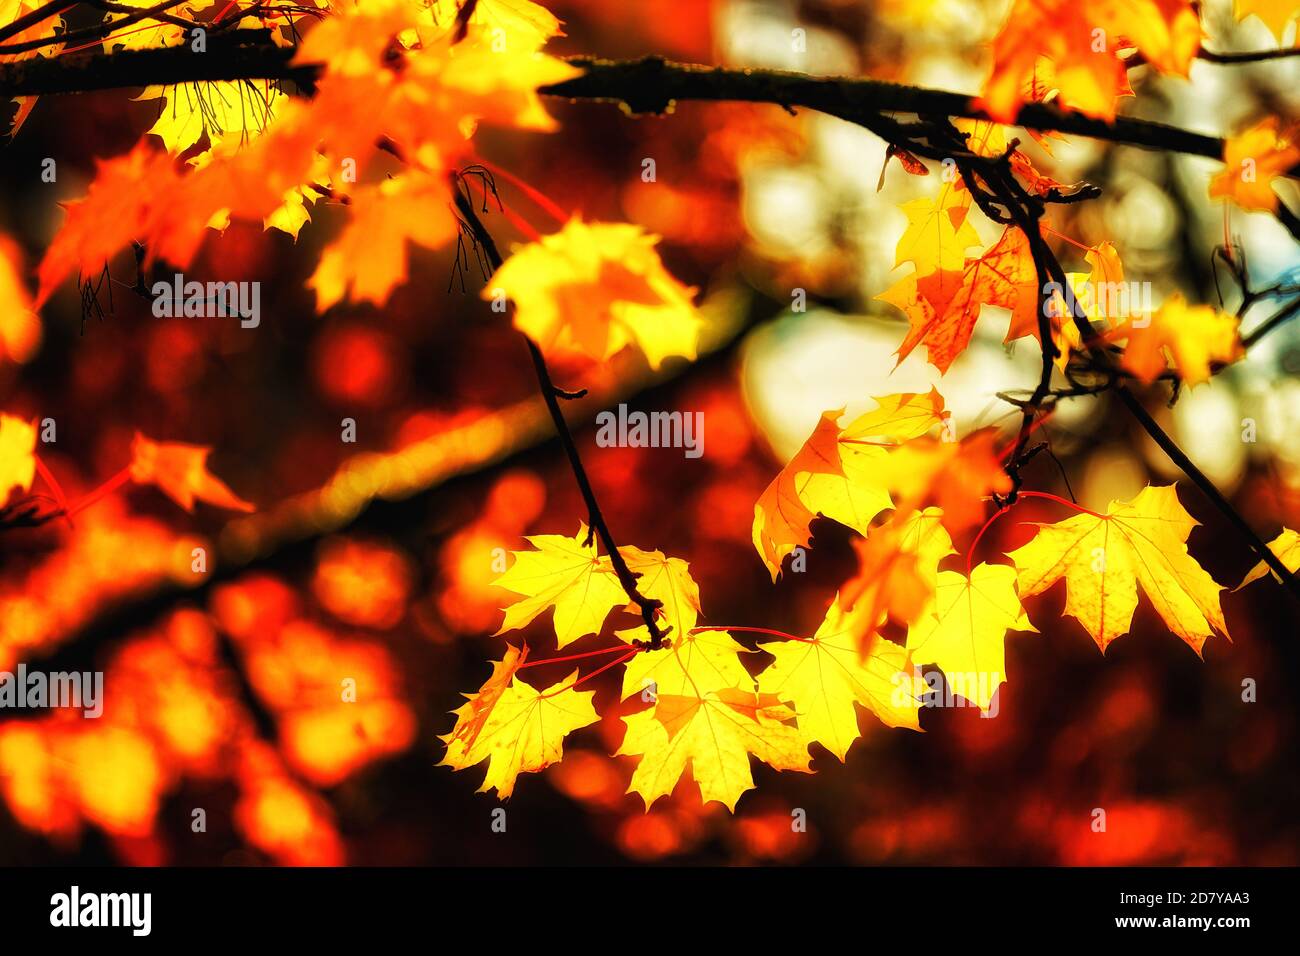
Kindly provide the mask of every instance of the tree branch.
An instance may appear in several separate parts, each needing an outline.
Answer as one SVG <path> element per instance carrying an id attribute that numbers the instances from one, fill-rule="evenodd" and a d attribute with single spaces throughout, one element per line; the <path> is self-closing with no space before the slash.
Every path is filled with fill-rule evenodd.
<path id="1" fill-rule="evenodd" d="M 552 382 L 543 354 L 531 338 L 524 336 L 528 346 L 542 395 L 566 453 L 577 484 L 587 506 L 591 532 L 599 536 L 621 585 L 631 601 L 638 605 L 650 639 L 646 645 L 650 649 L 662 648 L 665 636 L 654 616 L 662 602 L 648 598 L 640 593 L 636 583 L 637 575 L 632 572 L 620 552 L 601 511 L 559 402 L 566 394 Z M 504 262 L 494 241 L 479 217 L 467 192 L 454 185 L 457 210 L 470 228 L 494 273 Z"/>
<path id="2" fill-rule="evenodd" d="M 742 70 L 670 62 L 654 56 L 625 62 L 579 56 L 569 61 L 586 71 L 579 77 L 540 89 L 543 94 L 577 100 L 622 103 L 636 113 L 666 112 L 678 100 L 758 102 L 813 109 L 876 129 L 883 113 L 912 113 L 986 119 L 970 95 L 857 77 L 819 76 L 772 70 Z M 239 30 L 224 38 L 219 55 L 211 46 L 207 55 L 193 56 L 187 46 L 30 59 L 0 64 L 0 96 L 53 94 L 196 81 L 255 79 L 288 80 L 310 89 L 319 70 L 315 65 L 290 63 L 296 50 L 275 46 L 264 31 Z M 1024 105 L 1015 123 L 1030 129 L 1080 135 L 1119 144 L 1163 150 L 1221 160 L 1224 140 L 1151 121 L 1120 116 L 1112 123 L 1037 103 Z M 1288 173 L 1300 177 L 1300 164 Z"/>

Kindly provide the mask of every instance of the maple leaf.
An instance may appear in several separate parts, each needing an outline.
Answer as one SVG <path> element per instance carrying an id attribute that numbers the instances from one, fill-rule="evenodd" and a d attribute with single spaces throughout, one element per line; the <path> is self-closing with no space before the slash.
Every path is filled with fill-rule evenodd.
<path id="1" fill-rule="evenodd" d="M 492 675 L 478 694 L 467 694 L 467 703 L 456 711 L 457 723 L 450 733 L 439 738 L 448 746 L 440 765 L 460 770 L 488 760 L 488 769 L 479 793 L 495 787 L 499 799 L 509 799 L 519 773 L 538 771 L 561 759 L 564 739 L 570 732 L 600 720 L 592 705 L 593 692 L 580 692 L 572 688 L 579 671 L 541 691 L 518 679 L 516 672 L 524 660 L 514 648 L 509 648 L 503 661 L 494 663 Z"/>
<path id="2" fill-rule="evenodd" d="M 903 623 L 911 623 L 927 607 L 934 592 L 940 560 L 953 553 L 951 538 L 943 525 L 943 514 L 941 508 L 931 507 L 921 511 L 898 512 L 882 525 L 872 529 L 869 536 L 853 541 L 859 562 L 858 572 L 841 587 L 839 603 L 858 612 L 862 621 L 871 622 L 870 626 L 861 630 L 860 652 L 865 658 L 874 640 L 875 623 L 888 617 Z"/>
<path id="3" fill-rule="evenodd" d="M 824 412 L 810 437 L 764 491 L 756 503 L 752 534 L 754 545 L 775 580 L 779 575 L 783 558 L 797 547 L 807 546 L 811 538 L 810 523 L 818 512 L 865 535 L 874 516 L 893 505 L 888 492 L 874 471 L 892 446 L 916 437 L 942 421 L 943 401 L 936 389 L 925 395 L 905 393 L 875 399 L 879 407 L 858 417 L 842 430 L 837 423 L 844 411 Z"/>
<path id="4" fill-rule="evenodd" d="M 996 429 L 988 428 L 969 434 L 958 441 L 942 440 L 924 436 L 902 445 L 876 466 L 875 477 L 889 489 L 896 507 L 909 511 L 929 502 L 938 505 L 940 518 L 948 532 L 958 536 L 983 520 L 986 508 L 985 500 L 994 493 L 1004 493 L 1010 490 L 1011 482 L 1003 467 L 997 447 L 999 436 Z"/>
<path id="5" fill-rule="evenodd" d="M 1233 15 L 1239 22 L 1252 14 L 1268 26 L 1280 43 L 1287 26 L 1300 11 L 1300 5 L 1292 0 L 1233 0 Z"/>
<path id="6" fill-rule="evenodd" d="M 186 510 L 193 512 L 195 500 L 202 500 L 223 508 L 249 512 L 256 510 L 252 504 L 236 496 L 231 489 L 207 470 L 206 461 L 211 452 L 211 447 L 182 443 L 155 442 L 137 431 L 132 444 L 130 470 L 131 479 L 138 484 L 152 484 Z"/>
<path id="7" fill-rule="evenodd" d="M 1283 528 L 1281 534 L 1267 545 L 1288 570 L 1294 574 L 1300 571 L 1300 534 L 1291 529 Z M 1265 562 L 1261 560 L 1243 579 L 1234 591 L 1239 589 L 1271 572 L 1276 580 L 1278 575 L 1271 570 Z"/>
<path id="8" fill-rule="evenodd" d="M 759 692 L 789 703 L 797 716 L 798 728 L 808 741 L 819 742 L 844 762 L 849 745 L 860 736 L 855 705 L 860 703 L 887 726 L 920 730 L 918 701 L 905 648 L 872 634 L 865 656 L 860 651 L 859 624 L 852 611 L 844 608 L 837 595 L 812 639 L 766 644 L 764 649 L 775 658 L 759 675 Z"/>
<path id="9" fill-rule="evenodd" d="M 513 552 L 515 561 L 494 583 L 523 597 L 505 608 L 505 619 L 497 634 L 525 626 L 548 608 L 555 608 L 554 623 L 559 648 L 601 630 L 609 610 L 627 603 L 627 597 L 607 560 L 598 555 L 595 542 L 586 543 L 588 528 L 582 523 L 573 539 L 560 535 L 538 535 L 525 538 L 537 550 Z"/>
<path id="10" fill-rule="evenodd" d="M 28 491 L 34 479 L 36 430 L 35 423 L 0 412 L 0 507 L 4 507 L 12 496 L 15 488 L 24 493 Z"/>
<path id="11" fill-rule="evenodd" d="M 1114 119 L 1116 98 L 1129 93 L 1125 62 L 1116 54 L 1125 47 L 1134 47 L 1160 72 L 1186 76 L 1201 42 L 1200 21 L 1190 0 L 1130 0 L 1121 4 L 1110 0 L 1015 0 L 993 45 L 993 65 L 979 103 L 995 121 L 1013 123 L 1028 91 L 1044 85 L 1039 75 L 1045 67 L 1051 71 L 1050 84 L 1057 89 L 1061 105 L 1108 121 Z"/>
<path id="12" fill-rule="evenodd" d="M 799 730 L 789 722 L 795 714 L 773 697 L 733 688 L 688 695 L 659 694 L 652 709 L 624 717 L 627 732 L 616 755 L 640 756 L 627 791 L 641 794 L 647 810 L 657 798 L 670 794 L 688 765 L 704 802 L 719 801 L 733 812 L 740 796 L 754 786 L 750 766 L 750 754 L 781 770 L 810 771 L 807 744 Z"/>
<path id="13" fill-rule="evenodd" d="M 1037 632 L 1026 616 L 1016 589 L 1016 570 L 1008 566 L 981 563 L 967 576 L 955 571 L 939 571 L 933 603 L 908 630 L 907 650 L 916 665 L 932 664 L 942 670 L 955 690 L 987 712 L 998 686 L 1005 681 L 1005 638 L 1008 630 Z"/>
<path id="14" fill-rule="evenodd" d="M 1013 312 L 1012 327 L 1029 324 L 1035 328 L 1039 300 L 1036 268 L 1026 239 L 1019 229 L 1008 227 L 1000 238 L 981 256 L 966 260 L 959 276 L 949 281 L 942 294 L 946 301 L 932 301 L 914 274 L 907 275 L 887 291 L 875 297 L 902 309 L 912 325 L 897 353 L 900 364 L 919 343 L 926 345 L 928 361 L 945 374 L 952 362 L 969 344 L 974 327 L 985 305 L 1007 308 Z"/>
<path id="15" fill-rule="evenodd" d="M 433 248 L 443 245 L 456 235 L 458 225 L 449 207 L 452 192 L 445 177 L 415 169 L 351 193 L 349 222 L 340 235 L 323 251 L 317 268 L 306 284 L 316 292 L 318 312 L 323 312 L 347 296 L 351 301 L 368 301 L 379 307 L 385 304 L 395 287 L 406 282 L 408 272 L 407 243 Z"/>
<path id="16" fill-rule="evenodd" d="M 669 558 L 659 551 L 648 552 L 634 546 L 619 546 L 619 552 L 629 569 L 638 576 L 637 589 L 647 599 L 660 601 L 659 617 L 674 640 L 679 640 L 695 627 L 701 610 L 699 588 L 690 573 L 688 563 L 680 558 Z M 610 574 L 614 573 L 607 556 L 604 560 Z"/>
<path id="17" fill-rule="evenodd" d="M 1151 384 L 1169 369 L 1168 353 L 1181 379 L 1191 386 L 1209 381 L 1212 363 L 1228 364 L 1242 357 L 1245 351 L 1239 335 L 1239 319 L 1209 305 L 1189 306 L 1181 294 L 1173 294 L 1150 318 L 1148 326 L 1139 327 L 1133 322 L 1124 324 L 1128 338 L 1120 364 L 1144 384 Z"/>
<path id="18" fill-rule="evenodd" d="M 1225 168 L 1210 179 L 1209 197 L 1231 200 L 1243 209 L 1276 212 L 1279 199 L 1271 186 L 1274 178 L 1285 174 L 1300 162 L 1300 145 L 1293 140 L 1293 130 L 1280 131 L 1278 117 L 1270 115 L 1252 128 L 1225 140 L 1223 160 Z"/>
<path id="19" fill-rule="evenodd" d="M 633 224 L 585 223 L 575 217 L 561 231 L 517 248 L 497 271 L 481 295 L 488 301 L 502 293 L 515 302 L 514 326 L 545 350 L 570 349 L 602 362 L 632 343 L 641 349 L 652 368 L 658 368 L 667 357 L 679 356 L 694 360 L 702 321 L 693 303 L 694 290 L 680 284 L 665 269 L 655 248 L 659 239 Z"/>
<path id="20" fill-rule="evenodd" d="M 918 292 L 936 312 L 943 312 L 961 285 L 967 249 L 980 244 L 980 240 L 968 217 L 972 199 L 969 191 L 947 183 L 935 198 L 920 198 L 903 204 L 900 208 L 908 218 L 908 224 L 896 247 L 895 267 L 911 262 L 915 267 L 912 275 Z"/>
<path id="21" fill-rule="evenodd" d="M 39 347 L 43 335 L 40 320 L 34 310 L 32 298 L 23 279 L 22 254 L 17 245 L 6 237 L 0 235 L 0 361 L 8 360 L 21 364 L 31 359 Z"/>
<path id="22" fill-rule="evenodd" d="M 468 3 L 464 0 L 433 0 L 422 13 L 420 34 L 424 33 L 423 25 L 427 23 L 444 30 L 461 23 L 484 28 L 495 38 L 502 49 L 537 50 L 552 37 L 562 34 L 561 22 L 545 8 L 528 0 L 478 0 L 474 3 Z"/>
<path id="23" fill-rule="evenodd" d="M 663 695 L 700 696 L 709 692 L 735 688 L 753 690 L 755 682 L 742 662 L 740 655 L 749 652 L 723 630 L 702 630 L 672 638 L 671 646 L 657 650 L 644 650 L 628 661 L 625 668 L 622 690 L 623 699 L 647 691 L 650 698 Z M 645 628 L 619 635 L 626 640 L 646 637 Z"/>
<path id="24" fill-rule="evenodd" d="M 1185 542 L 1192 528 L 1198 524 L 1181 505 L 1174 486 L 1148 486 L 1130 501 L 1111 501 L 1105 514 L 1081 514 L 1054 524 L 1042 524 L 1031 542 L 1008 554 L 1018 569 L 1019 594 L 1023 597 L 1041 593 L 1062 577 L 1067 581 L 1065 613 L 1078 619 L 1103 652 L 1113 639 L 1127 633 L 1137 602 L 1138 582 L 1168 627 L 1200 654 L 1206 638 L 1217 631 L 1229 637 L 1218 598 L 1221 589 L 1189 554 Z"/>

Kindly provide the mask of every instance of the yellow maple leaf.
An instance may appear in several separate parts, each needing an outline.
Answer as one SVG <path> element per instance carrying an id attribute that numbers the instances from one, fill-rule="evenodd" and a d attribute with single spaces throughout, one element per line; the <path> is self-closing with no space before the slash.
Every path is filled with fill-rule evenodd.
<path id="1" fill-rule="evenodd" d="M 825 412 L 804 445 L 770 483 L 756 503 L 751 539 L 774 580 L 779 576 L 783 558 L 797 547 L 807 546 L 811 538 L 810 523 L 818 513 L 865 534 L 875 516 L 893 504 L 886 486 L 875 469 L 891 447 L 923 434 L 943 419 L 943 399 L 935 389 L 925 395 L 906 393 L 876 398 L 877 408 L 862 415 L 841 429 L 837 423 L 844 410 Z"/>
<path id="2" fill-rule="evenodd" d="M 510 647 L 503 662 L 494 663 L 493 673 L 480 693 L 467 695 L 467 703 L 454 712 L 459 719 L 451 732 L 440 738 L 448 747 L 440 765 L 460 770 L 488 760 L 488 769 L 479 793 L 495 787 L 500 800 L 510 798 L 519 773 L 536 772 L 562 759 L 564 737 L 575 730 L 600 720 L 591 703 L 594 693 L 574 690 L 579 671 L 541 691 L 518 679 L 516 672 L 523 659 Z"/>
<path id="3" fill-rule="evenodd" d="M 34 310 L 32 297 L 23 279 L 21 250 L 8 237 L 0 236 L 0 362 L 8 360 L 22 365 L 32 358 L 39 347 L 42 336 L 41 322 Z"/>
<path id="4" fill-rule="evenodd" d="M 693 303 L 694 290 L 682 285 L 666 271 L 655 248 L 659 239 L 632 224 L 586 223 L 574 218 L 561 231 L 517 248 L 496 273 L 481 295 L 489 301 L 502 294 L 515 302 L 514 326 L 545 350 L 570 349 L 602 362 L 630 344 L 638 346 L 654 369 L 671 355 L 694 359 L 702 320 Z"/>
<path id="5" fill-rule="evenodd" d="M 131 479 L 138 484 L 153 484 L 187 511 L 193 511 L 195 500 L 202 500 L 223 508 L 250 512 L 255 510 L 252 504 L 236 496 L 230 488 L 207 470 L 206 461 L 211 452 L 211 447 L 182 443 L 155 442 L 137 431 L 132 444 L 130 471 Z"/>
<path id="6" fill-rule="evenodd" d="M 0 413 L 0 507 L 4 507 L 16 487 L 22 492 L 28 491 L 34 479 L 36 430 L 35 424 L 14 416 Z"/>
<path id="7" fill-rule="evenodd" d="M 851 743 L 860 736 L 855 704 L 861 704 L 888 727 L 907 727 L 920 731 L 918 693 L 904 647 L 873 635 L 865 656 L 860 653 L 859 627 L 851 611 L 846 611 L 836 596 L 814 636 L 809 640 L 766 644 L 763 648 L 775 658 L 759 675 L 759 691 L 789 703 L 796 714 L 798 727 L 808 741 L 820 743 L 843 761 Z"/>
<path id="8" fill-rule="evenodd" d="M 1267 545 L 1288 570 L 1294 574 L 1300 571 L 1300 534 L 1291 529 L 1283 528 L 1281 534 Z M 1277 576 L 1262 559 L 1245 577 L 1235 590 L 1239 590 L 1248 584 L 1271 573 L 1276 580 Z"/>
<path id="9" fill-rule="evenodd" d="M 158 99 L 160 103 L 158 118 L 148 132 L 159 137 L 169 153 L 180 154 L 194 146 L 206 135 L 208 140 L 208 150 L 232 150 L 265 131 L 287 95 L 269 83 L 256 84 L 251 81 L 206 81 L 202 82 L 146 87 L 136 100 Z"/>
<path id="10" fill-rule="evenodd" d="M 395 287 L 406 282 L 408 271 L 408 243 L 435 249 L 455 236 L 458 225 L 448 206 L 451 189 L 444 178 L 422 170 L 413 170 L 352 192 L 349 208 L 350 220 L 340 235 L 323 251 L 317 268 L 306 284 L 316 292 L 318 312 L 323 312 L 346 297 L 352 301 L 367 301 L 379 306 L 384 305 Z"/>
<path id="11" fill-rule="evenodd" d="M 1300 11 L 1300 4 L 1293 0 L 1233 0 L 1233 12 L 1236 19 L 1240 21 L 1251 15 L 1258 17 L 1272 32 L 1280 43 L 1287 26 Z"/>
<path id="12" fill-rule="evenodd" d="M 497 634 L 525 626 L 548 608 L 555 607 L 554 623 L 558 646 L 562 647 L 585 636 L 599 632 L 609 611 L 627 603 L 627 597 L 607 560 L 598 555 L 596 543 L 586 544 L 588 529 L 583 523 L 573 538 L 557 535 L 535 535 L 526 539 L 536 550 L 514 552 L 514 563 L 493 583 L 523 596 L 505 608 L 505 619 Z"/>
<path id="13" fill-rule="evenodd" d="M 1149 319 L 1148 324 L 1140 327 L 1136 320 L 1125 324 L 1128 338 L 1120 364 L 1144 384 L 1152 383 L 1169 369 L 1168 355 L 1182 380 L 1191 386 L 1209 381 L 1212 363 L 1228 364 L 1240 358 L 1244 352 L 1239 333 L 1239 319 L 1208 305 L 1190 306 L 1180 294 L 1173 294 Z"/>
<path id="14" fill-rule="evenodd" d="M 641 693 L 648 702 L 661 695 L 700 696 L 709 692 L 734 688 L 753 690 L 754 680 L 742 663 L 740 655 L 749 652 L 722 630 L 703 630 L 670 638 L 671 646 L 658 650 L 641 652 L 626 663 L 621 697 L 626 698 Z M 645 628 L 622 635 L 626 639 L 633 637 L 645 638 Z"/>
<path id="15" fill-rule="evenodd" d="M 719 801 L 732 811 L 741 794 L 754 787 L 750 765 L 751 754 L 778 769 L 809 772 L 808 745 L 797 728 L 789 723 L 794 714 L 773 697 L 737 689 L 726 689 L 695 695 L 658 695 L 654 708 L 625 717 L 626 735 L 616 755 L 640 756 L 627 791 L 641 794 L 647 809 L 661 796 L 670 794 L 689 765 L 704 802 Z"/>
<path id="16" fill-rule="evenodd" d="M 1036 632 L 1035 628 L 1026 616 L 1016 589 L 1016 571 L 1012 567 L 982 563 L 973 569 L 969 577 L 954 571 L 939 572 L 932 606 L 908 629 L 907 648 L 913 662 L 919 665 L 932 664 L 942 670 L 955 691 L 987 712 L 998 686 L 1006 680 L 1005 639 L 1008 630 Z"/>
<path id="17" fill-rule="evenodd" d="M 637 589 L 644 597 L 662 602 L 658 612 L 660 622 L 665 625 L 674 642 L 681 640 L 696 626 L 701 608 L 699 589 L 690 572 L 688 563 L 682 559 L 666 557 L 661 551 L 645 551 L 634 546 L 619 546 L 619 552 L 629 569 L 638 576 Z M 603 559 L 612 574 L 613 569 L 607 557 Z M 639 636 L 644 639 L 648 636 L 642 626 Z"/>
<path id="18" fill-rule="evenodd" d="M 1273 179 L 1300 163 L 1300 144 L 1295 143 L 1291 130 L 1279 131 L 1278 116 L 1269 116 L 1252 128 L 1225 140 L 1223 161 L 1224 169 L 1211 178 L 1208 195 L 1212 198 L 1229 199 L 1246 210 L 1276 211 L 1278 198 L 1272 187 Z"/>
<path id="19" fill-rule="evenodd" d="M 1128 631 L 1137 602 L 1138 582 L 1168 627 L 1200 654 L 1206 638 L 1217 632 L 1229 637 L 1220 605 L 1220 587 L 1187 552 L 1186 539 L 1197 522 L 1182 508 L 1174 486 L 1149 486 L 1129 501 L 1111 501 L 1105 514 L 1081 514 L 1054 524 L 1042 524 L 1031 542 L 1009 554 L 1017 569 L 1021 597 L 1040 593 L 1062 578 L 1067 582 L 1065 613 L 1076 617 L 1104 652 L 1110 642 Z"/>
<path id="20" fill-rule="evenodd" d="M 520 49 L 530 51 L 539 49 L 552 37 L 562 34 L 561 23 L 549 10 L 530 0 L 476 0 L 469 12 L 468 23 L 472 26 L 483 28 L 493 43 L 501 50 Z M 432 30 L 444 32 L 452 28 L 458 21 L 458 14 L 469 5 L 465 0 L 433 0 L 421 14 L 418 35 L 425 36 Z"/>

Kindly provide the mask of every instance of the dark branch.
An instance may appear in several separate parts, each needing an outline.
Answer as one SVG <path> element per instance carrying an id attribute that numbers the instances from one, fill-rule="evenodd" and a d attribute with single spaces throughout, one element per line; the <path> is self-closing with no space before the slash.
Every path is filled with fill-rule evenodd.
<path id="1" fill-rule="evenodd" d="M 560 397 L 575 397 L 577 393 L 566 393 L 554 385 L 542 352 L 532 340 L 525 336 L 542 395 L 566 453 L 577 484 L 587 507 L 591 531 L 598 535 L 607 553 L 619 581 L 629 599 L 638 606 L 649 635 L 648 649 L 659 649 L 664 645 L 665 633 L 659 626 L 655 616 L 661 602 L 647 598 L 640 593 L 636 583 L 637 575 L 632 572 L 623 558 L 603 516 L 559 402 Z M 475 240 L 484 253 L 492 271 L 498 270 L 503 261 L 494 241 L 479 217 L 468 194 L 456 184 L 455 192 L 457 210 L 472 232 Z"/>
<path id="2" fill-rule="evenodd" d="M 815 109 L 880 131 L 882 112 L 984 118 L 969 95 L 857 77 L 825 77 L 771 70 L 739 70 L 669 62 L 659 58 L 619 61 L 576 57 L 570 61 L 586 71 L 581 76 L 540 90 L 545 94 L 572 99 L 622 103 L 636 113 L 666 112 L 677 100 L 742 101 Z M 0 96 L 62 93 L 207 80 L 269 79 L 289 80 L 309 89 L 318 72 L 315 65 L 291 64 L 295 50 L 275 46 L 264 32 L 240 30 L 225 38 L 220 55 L 210 48 L 208 55 L 196 56 L 184 47 L 40 58 L 0 64 Z M 1119 116 L 1112 124 L 1045 104 L 1025 104 L 1016 123 L 1030 129 L 1081 135 L 1116 143 L 1220 159 L 1224 140 L 1155 122 Z"/>

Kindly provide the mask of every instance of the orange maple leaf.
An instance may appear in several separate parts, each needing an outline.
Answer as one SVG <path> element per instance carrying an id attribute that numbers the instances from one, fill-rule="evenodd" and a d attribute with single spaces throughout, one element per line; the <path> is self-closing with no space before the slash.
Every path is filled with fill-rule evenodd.
<path id="1" fill-rule="evenodd" d="M 1191 0 L 1132 0 L 1122 4 L 1107 0 L 1015 0 L 1001 31 L 993 42 L 993 65 L 979 104 L 998 122 L 1013 123 L 1024 103 L 1033 99 L 1034 89 L 1055 88 L 1061 105 L 1106 120 L 1114 119 L 1116 98 L 1129 93 L 1126 62 L 1117 54 L 1123 49 L 1136 48 L 1157 71 L 1185 76 L 1200 45 L 1201 27 Z M 1049 70 L 1051 79 L 1044 82 L 1040 74 Z"/>
<path id="2" fill-rule="evenodd" d="M 153 484 L 187 511 L 193 511 L 195 500 L 203 500 L 220 507 L 249 512 L 255 510 L 252 504 L 236 496 L 231 489 L 207 470 L 206 461 L 211 452 L 211 447 L 191 444 L 155 442 L 137 431 L 132 444 L 131 479 L 140 484 Z"/>
<path id="3" fill-rule="evenodd" d="M 1039 300 L 1036 268 L 1026 239 L 1020 229 L 1008 227 L 1000 238 L 983 255 L 966 260 L 955 290 L 951 279 L 942 285 L 947 300 L 933 301 L 915 274 L 906 276 L 878 298 L 902 309 L 912 325 L 897 353 L 899 362 L 903 361 L 918 344 L 926 344 L 928 360 L 943 373 L 969 344 L 976 323 L 985 304 L 1012 310 L 1012 327 L 1028 326 L 1037 327 L 1036 318 Z"/>
<path id="4" fill-rule="evenodd" d="M 1210 180 L 1209 197 L 1231 200 L 1243 209 L 1272 212 L 1277 210 L 1278 198 L 1272 187 L 1273 178 L 1285 174 L 1300 162 L 1300 145 L 1295 142 L 1292 130 L 1280 130 L 1278 117 L 1270 116 L 1251 128 L 1225 141 L 1223 160 L 1225 168 Z"/>

